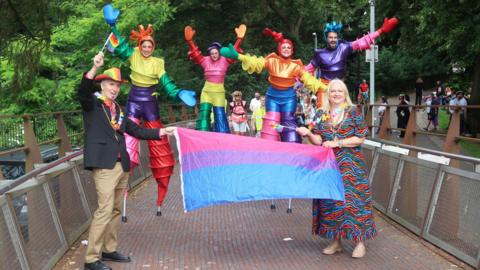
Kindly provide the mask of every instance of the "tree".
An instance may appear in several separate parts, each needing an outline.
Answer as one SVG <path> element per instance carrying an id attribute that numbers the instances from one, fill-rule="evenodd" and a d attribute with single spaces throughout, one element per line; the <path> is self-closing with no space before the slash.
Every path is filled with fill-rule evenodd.
<path id="1" fill-rule="evenodd" d="M 403 50 L 413 57 L 430 57 L 434 56 L 441 61 L 444 66 L 437 67 L 440 72 L 446 67 L 451 72 L 452 67 L 465 68 L 465 79 L 471 82 L 472 90 L 470 104 L 480 104 L 480 39 L 476 38 L 480 35 L 480 2 L 473 0 L 451 1 L 425 0 L 412 3 L 401 1 L 379 1 L 380 8 L 387 10 L 396 10 L 403 19 L 400 31 L 401 37 L 399 44 Z M 478 121 L 471 121 L 471 125 L 477 133 L 479 132 Z M 480 110 L 475 110 L 475 116 L 469 118 L 473 119 L 480 119 Z"/>

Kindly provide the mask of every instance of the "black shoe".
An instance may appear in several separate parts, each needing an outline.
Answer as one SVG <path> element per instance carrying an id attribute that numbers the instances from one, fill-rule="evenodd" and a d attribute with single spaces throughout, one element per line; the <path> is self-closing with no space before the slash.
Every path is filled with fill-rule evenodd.
<path id="1" fill-rule="evenodd" d="M 116 251 L 110 253 L 102 252 L 102 258 L 100 258 L 104 261 L 125 262 L 129 262 L 131 261 L 130 257 L 126 256 L 121 254 Z"/>
<path id="2" fill-rule="evenodd" d="M 112 268 L 104 264 L 99 260 L 96 261 L 92 263 L 85 263 L 84 265 L 84 269 L 87 270 L 112 270 Z"/>

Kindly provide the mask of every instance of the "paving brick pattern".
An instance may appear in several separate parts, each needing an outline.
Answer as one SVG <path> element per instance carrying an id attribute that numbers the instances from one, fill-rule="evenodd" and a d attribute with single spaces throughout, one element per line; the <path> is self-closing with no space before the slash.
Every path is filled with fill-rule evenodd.
<path id="1" fill-rule="evenodd" d="M 287 200 L 278 200 L 276 213 L 270 210 L 270 201 L 261 201 L 224 205 L 200 209 L 190 213 L 184 213 L 177 167 L 176 172 L 172 180 L 161 217 L 155 217 L 155 206 L 156 190 L 154 181 L 148 180 L 131 193 L 128 202 L 128 223 L 121 224 L 119 233 L 120 245 L 119 250 L 130 254 L 133 259 L 132 263 L 106 263 L 115 269 L 187 269 L 191 270 L 210 269 L 257 269 L 261 270 L 294 269 L 413 269 L 457 269 L 466 267 L 457 261 L 443 258 L 432 248 L 410 234 L 398 229 L 378 214 L 376 220 L 380 235 L 375 240 L 367 242 L 367 255 L 362 259 L 354 259 L 350 258 L 353 244 L 345 241 L 345 252 L 328 256 L 321 254 L 322 248 L 329 244 L 327 240 L 311 235 L 311 200 L 293 200 L 293 213 L 286 214 Z M 83 269 L 83 259 L 85 248 L 78 242 L 65 255 L 54 269 Z M 85 233 L 80 240 L 87 238 Z"/>

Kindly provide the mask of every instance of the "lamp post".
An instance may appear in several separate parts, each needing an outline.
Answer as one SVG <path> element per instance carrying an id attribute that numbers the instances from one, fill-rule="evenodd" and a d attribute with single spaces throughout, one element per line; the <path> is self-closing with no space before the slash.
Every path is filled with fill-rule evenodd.
<path id="1" fill-rule="evenodd" d="M 375 100 L 375 43 L 373 43 L 370 47 L 371 54 L 370 63 L 370 105 L 373 105 Z M 370 10 L 370 33 L 376 32 L 375 31 L 375 0 L 369 0 Z M 372 126 L 375 124 L 375 114 L 372 106 Z M 374 128 L 372 127 L 372 130 L 371 135 L 373 139 L 375 136 Z"/>

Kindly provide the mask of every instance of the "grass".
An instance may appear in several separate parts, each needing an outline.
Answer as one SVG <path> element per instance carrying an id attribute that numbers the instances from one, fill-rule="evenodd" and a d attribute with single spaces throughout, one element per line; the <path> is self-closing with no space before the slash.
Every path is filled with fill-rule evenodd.
<path id="1" fill-rule="evenodd" d="M 471 156 L 476 158 L 480 158 L 480 145 L 462 140 L 459 141 L 461 148 Z"/>
<path id="2" fill-rule="evenodd" d="M 480 145 L 475 143 L 469 142 L 461 139 L 459 143 L 463 151 L 464 151 L 473 157 L 480 158 Z M 439 125 L 439 129 L 444 130 L 448 130 L 449 122 L 450 115 L 444 110 L 440 108 L 438 116 Z"/>
<path id="3" fill-rule="evenodd" d="M 449 122 L 450 115 L 445 110 L 441 109 L 439 109 L 438 117 L 439 129 L 444 130 L 448 130 Z"/>

